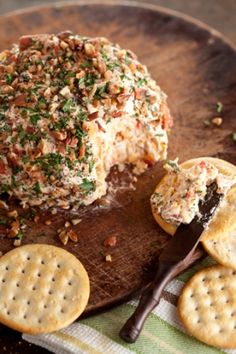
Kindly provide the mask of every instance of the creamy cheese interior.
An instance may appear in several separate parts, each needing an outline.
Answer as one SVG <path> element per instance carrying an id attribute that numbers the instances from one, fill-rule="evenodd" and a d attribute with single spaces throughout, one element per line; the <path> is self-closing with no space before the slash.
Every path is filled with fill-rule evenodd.
<path id="1" fill-rule="evenodd" d="M 151 197 L 151 204 L 155 211 L 167 222 L 173 225 L 178 226 L 180 223 L 189 224 L 199 212 L 199 201 L 204 200 L 207 190 L 207 186 L 208 186 L 215 181 L 217 184 L 219 193 L 225 194 L 230 187 L 235 183 L 235 178 L 227 176 L 219 172 L 217 168 L 208 162 L 202 161 L 189 168 L 181 168 L 176 161 L 169 161 L 165 166 L 168 172 L 168 173 L 165 177 L 164 183 L 160 183 L 159 187 L 155 193 Z"/>

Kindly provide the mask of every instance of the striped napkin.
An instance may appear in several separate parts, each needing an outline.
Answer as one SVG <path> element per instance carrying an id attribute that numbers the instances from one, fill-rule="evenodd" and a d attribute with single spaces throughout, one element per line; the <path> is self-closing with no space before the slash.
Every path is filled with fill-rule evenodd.
<path id="1" fill-rule="evenodd" d="M 134 300 L 108 311 L 93 317 L 76 322 L 62 330 L 48 334 L 38 335 L 33 335 L 23 334 L 23 339 L 29 342 L 45 348 L 54 353 L 61 354 L 135 354 L 202 354 L 225 353 L 236 354 L 236 350 L 220 350 L 206 345 L 187 334 L 178 317 L 176 308 L 178 295 L 186 281 L 198 270 L 214 263 L 209 257 L 199 264 L 193 267 L 169 283 L 165 289 L 163 296 L 159 304 L 154 310 L 146 322 L 141 335 L 136 343 L 128 344 L 122 341 L 118 335 L 120 329 L 127 319 L 133 312 L 138 303 L 138 299 Z"/>

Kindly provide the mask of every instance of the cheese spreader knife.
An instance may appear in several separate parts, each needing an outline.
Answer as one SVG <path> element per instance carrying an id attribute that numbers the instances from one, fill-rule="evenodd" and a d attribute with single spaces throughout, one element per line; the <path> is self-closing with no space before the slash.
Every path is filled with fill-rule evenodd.
<path id="1" fill-rule="evenodd" d="M 132 343 L 136 341 L 143 327 L 145 321 L 150 313 L 158 304 L 163 290 L 169 281 L 183 270 L 186 269 L 189 264 L 189 258 L 193 257 L 199 242 L 202 233 L 211 220 L 223 196 L 222 194 L 217 193 L 217 185 L 214 181 L 207 189 L 207 193 L 204 200 L 199 203 L 199 215 L 194 218 L 190 224 L 181 224 L 172 238 L 162 252 L 159 258 L 157 272 L 154 281 L 149 284 L 142 294 L 139 304 L 133 314 L 124 325 L 120 332 L 120 337 L 127 342 Z"/>

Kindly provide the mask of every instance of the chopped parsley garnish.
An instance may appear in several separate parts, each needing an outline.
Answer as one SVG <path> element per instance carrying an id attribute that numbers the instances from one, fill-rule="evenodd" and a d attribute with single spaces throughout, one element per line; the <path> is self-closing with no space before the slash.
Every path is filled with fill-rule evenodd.
<path id="1" fill-rule="evenodd" d="M 86 73 L 86 75 L 78 80 L 78 86 L 80 89 L 80 86 L 84 85 L 86 87 L 94 85 L 95 81 L 97 77 L 96 75 L 90 72 Z"/>
<path id="2" fill-rule="evenodd" d="M 73 163 L 68 156 L 67 158 L 66 156 L 65 160 L 67 165 L 70 170 L 72 170 L 74 168 L 74 164 Z"/>
<path id="3" fill-rule="evenodd" d="M 64 104 L 62 108 L 62 109 L 64 113 L 69 112 L 71 112 L 73 105 L 73 99 L 71 98 L 69 98 Z"/>
<path id="4" fill-rule="evenodd" d="M 39 131 L 36 133 L 27 133 L 23 128 L 21 124 L 18 129 L 18 137 L 20 141 L 20 143 L 23 147 L 27 142 L 32 141 L 30 142 L 35 142 L 37 145 L 41 138 L 41 137 L 45 135 L 46 134 Z"/>
<path id="5" fill-rule="evenodd" d="M 164 135 L 164 133 L 156 133 L 155 136 L 158 137 L 163 137 Z"/>
<path id="6" fill-rule="evenodd" d="M 83 68 L 91 68 L 92 67 L 92 63 L 91 60 L 86 60 L 79 65 Z"/>
<path id="7" fill-rule="evenodd" d="M 38 107 L 35 109 L 45 109 L 47 105 L 47 101 L 46 101 L 45 97 L 42 96 L 38 98 L 38 104 L 36 106 Z"/>
<path id="8" fill-rule="evenodd" d="M 108 83 L 106 83 L 106 84 L 97 89 L 95 94 L 94 97 L 98 99 L 102 98 L 104 93 L 107 93 L 108 87 Z"/>
<path id="9" fill-rule="evenodd" d="M 112 62 L 107 64 L 107 67 L 109 70 L 113 70 L 115 68 L 120 68 L 120 63 L 118 62 Z"/>
<path id="10" fill-rule="evenodd" d="M 64 79 L 66 75 L 66 71 L 62 69 L 59 74 L 59 78 L 62 80 L 64 80 Z"/>
<path id="11" fill-rule="evenodd" d="M 87 120 L 87 113 L 81 110 L 77 115 L 76 118 L 81 121 L 83 121 Z"/>
<path id="12" fill-rule="evenodd" d="M 0 194 L 1 194 L 5 193 L 9 191 L 11 187 L 9 184 L 3 184 L 3 182 L 0 186 Z"/>
<path id="13" fill-rule="evenodd" d="M 24 232 L 21 230 L 17 233 L 16 237 L 17 239 L 22 240 L 24 236 Z"/>
<path id="14" fill-rule="evenodd" d="M 147 79 L 143 78 L 141 79 L 139 79 L 137 83 L 138 88 L 139 87 L 143 86 L 147 84 Z"/>
<path id="15" fill-rule="evenodd" d="M 176 173 L 180 172 L 180 169 L 178 163 L 174 160 L 166 160 L 166 164 L 170 166 L 173 172 Z"/>
<path id="16" fill-rule="evenodd" d="M 85 79 L 85 78 L 83 77 L 79 79 L 78 82 L 78 87 L 80 87 L 83 83 L 84 85 Z"/>
<path id="17" fill-rule="evenodd" d="M 36 182 L 33 187 L 33 189 L 38 196 L 41 192 L 41 190 L 39 182 Z"/>
<path id="18" fill-rule="evenodd" d="M 8 131 L 9 132 L 11 130 L 9 125 L 8 124 L 4 124 L 4 125 L 0 127 L 0 132 L 7 132 Z"/>
<path id="19" fill-rule="evenodd" d="M 93 162 L 95 161 L 91 160 L 89 162 L 89 173 L 91 173 L 95 163 Z"/>
<path id="20" fill-rule="evenodd" d="M 1 104 L 1 109 L 5 112 L 9 109 L 9 105 L 7 104 L 3 104 L 5 103 Z"/>
<path id="21" fill-rule="evenodd" d="M 23 118 L 26 118 L 28 114 L 28 113 L 27 109 L 24 108 L 20 110 L 20 113 Z"/>
<path id="22" fill-rule="evenodd" d="M 76 73 L 71 71 L 72 72 L 68 72 L 66 76 L 68 78 L 72 78 L 76 76 Z"/>
<path id="23" fill-rule="evenodd" d="M 21 166 L 13 166 L 12 168 L 13 174 L 17 174 L 23 170 Z"/>
<path id="24" fill-rule="evenodd" d="M 28 155 L 23 155 L 22 157 L 22 161 L 24 164 L 29 162 L 30 159 Z"/>
<path id="25" fill-rule="evenodd" d="M 85 77 L 85 82 L 84 80 L 85 86 L 89 86 L 94 85 L 96 77 L 97 76 L 92 73 L 87 73 Z"/>
<path id="26" fill-rule="evenodd" d="M 53 129 L 61 131 L 62 130 L 66 128 L 68 123 L 68 121 L 67 117 L 61 117 L 58 122 L 57 122 L 53 125 Z"/>
<path id="27" fill-rule="evenodd" d="M 7 218 L 1 216 L 0 219 L 0 225 L 7 225 L 9 221 Z"/>
<path id="28" fill-rule="evenodd" d="M 88 134 L 84 131 L 83 131 L 82 127 L 78 126 L 76 126 L 75 129 L 75 136 L 80 140 L 81 138 L 86 136 Z"/>
<path id="29" fill-rule="evenodd" d="M 33 125 L 37 125 L 37 122 L 42 118 L 37 114 L 35 114 L 31 116 L 30 119 L 30 120 Z"/>
<path id="30" fill-rule="evenodd" d="M 57 153 L 50 153 L 38 158 L 34 161 L 31 163 L 36 164 L 40 164 L 42 168 L 46 175 L 50 175 L 54 173 L 59 171 L 64 158 L 63 157 L 61 154 Z"/>
<path id="31" fill-rule="evenodd" d="M 127 65 L 131 64 L 131 61 L 129 56 L 128 53 L 126 53 L 125 58 L 125 64 Z"/>
<path id="32" fill-rule="evenodd" d="M 219 100 L 216 105 L 216 109 L 217 113 L 221 113 L 223 110 L 223 105 Z"/>
<path id="33" fill-rule="evenodd" d="M 84 177 L 83 182 L 84 183 L 80 184 L 81 189 L 85 192 L 87 193 L 91 192 L 95 190 L 95 184 L 94 182 L 89 180 L 86 177 L 85 179 Z"/>
<path id="34" fill-rule="evenodd" d="M 106 62 L 109 58 L 108 54 L 104 51 L 101 51 L 102 57 Z"/>
<path id="35" fill-rule="evenodd" d="M 13 82 L 14 78 L 12 74 L 10 73 L 9 72 L 6 76 L 6 83 L 9 85 Z"/>

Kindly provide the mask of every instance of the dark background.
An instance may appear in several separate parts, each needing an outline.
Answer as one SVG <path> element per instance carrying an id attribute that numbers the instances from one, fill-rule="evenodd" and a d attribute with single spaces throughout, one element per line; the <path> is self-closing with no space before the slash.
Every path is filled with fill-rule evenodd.
<path id="1" fill-rule="evenodd" d="M 187 14 L 199 19 L 204 22 L 213 27 L 227 36 L 236 46 L 236 0 L 147 0 L 149 1 L 141 0 L 137 0 L 137 2 L 145 2 L 152 3 L 171 8 Z M 53 3 L 58 2 L 55 0 L 0 0 L 0 13 L 1 15 L 9 11 L 20 9 L 25 7 L 42 5 L 48 3 Z M 63 0 L 64 4 L 69 1 Z M 116 2 L 116 0 L 112 0 L 109 2 Z M 86 0 L 82 1 L 86 3 Z M 103 2 L 102 0 L 99 2 Z"/>

